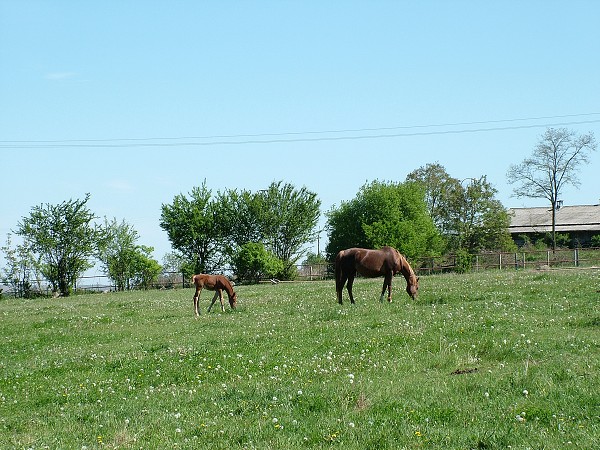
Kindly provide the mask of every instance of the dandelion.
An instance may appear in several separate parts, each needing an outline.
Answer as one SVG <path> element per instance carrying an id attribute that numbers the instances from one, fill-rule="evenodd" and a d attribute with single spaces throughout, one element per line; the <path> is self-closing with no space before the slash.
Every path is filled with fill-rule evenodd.
<path id="1" fill-rule="evenodd" d="M 422 433 L 421 432 L 417 430 L 414 434 L 416 435 L 414 436 L 421 437 L 422 435 Z"/>
<path id="2" fill-rule="evenodd" d="M 272 417 L 272 422 L 273 424 L 277 424 L 278 422 L 278 420 L 275 416 L 273 419 Z"/>
<path id="3" fill-rule="evenodd" d="M 528 390 L 524 389 L 522 393 L 523 393 L 524 396 L 528 396 Z"/>
<path id="4" fill-rule="evenodd" d="M 354 428 L 355 426 L 356 425 L 352 422 L 349 422 L 348 425 L 350 428 Z"/>

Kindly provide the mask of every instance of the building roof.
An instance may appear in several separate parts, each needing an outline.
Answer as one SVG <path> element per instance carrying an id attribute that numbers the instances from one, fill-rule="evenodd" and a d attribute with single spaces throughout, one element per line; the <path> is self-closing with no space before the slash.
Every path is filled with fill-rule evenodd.
<path id="1" fill-rule="evenodd" d="M 596 231 L 600 232 L 600 205 L 580 205 L 578 206 L 564 206 L 556 211 L 556 232 L 562 232 L 585 231 Z M 541 233 L 550 232 L 552 228 L 552 212 L 550 207 L 534 207 L 532 208 L 509 208 L 509 213 L 511 217 L 511 222 L 509 228 L 510 234 L 533 233 Z"/>

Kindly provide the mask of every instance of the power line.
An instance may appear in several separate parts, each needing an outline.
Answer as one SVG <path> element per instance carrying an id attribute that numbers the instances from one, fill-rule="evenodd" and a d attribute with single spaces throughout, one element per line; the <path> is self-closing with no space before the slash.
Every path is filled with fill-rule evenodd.
<path id="1" fill-rule="evenodd" d="M 384 134 L 363 134 L 347 136 L 329 136 L 311 137 L 315 135 L 372 132 L 378 131 L 409 130 L 461 126 L 507 123 L 527 121 L 590 116 L 596 116 L 600 113 L 577 114 L 537 117 L 439 124 L 370 128 L 338 130 L 275 133 L 221 135 L 176 137 L 131 138 L 109 139 L 31 140 L 16 141 L 0 140 L 0 148 L 24 149 L 65 148 L 124 148 L 147 147 L 172 147 L 263 144 L 305 142 L 357 140 L 424 136 L 475 133 L 572 125 L 599 123 L 600 119 L 551 123 L 518 125 L 499 127 L 473 128 L 466 128 L 455 130 L 424 131 Z M 247 139 L 241 140 L 241 138 L 266 138 L 264 139 Z M 288 139 L 284 139 L 285 136 L 292 136 Z"/>

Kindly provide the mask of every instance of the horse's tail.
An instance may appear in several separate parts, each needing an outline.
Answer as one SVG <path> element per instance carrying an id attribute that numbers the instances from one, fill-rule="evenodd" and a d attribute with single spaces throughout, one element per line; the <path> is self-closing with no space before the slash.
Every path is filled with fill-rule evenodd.
<path id="1" fill-rule="evenodd" d="M 342 260 L 344 256 L 344 250 L 342 250 L 338 252 L 336 256 L 334 270 L 336 286 L 336 292 L 340 293 L 341 292 L 343 288 L 342 281 Z"/>

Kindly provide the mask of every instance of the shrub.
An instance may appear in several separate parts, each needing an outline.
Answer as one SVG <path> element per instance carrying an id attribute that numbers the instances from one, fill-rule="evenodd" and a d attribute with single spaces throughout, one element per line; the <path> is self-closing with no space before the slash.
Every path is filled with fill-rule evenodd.
<path id="1" fill-rule="evenodd" d="M 239 280 L 258 283 L 261 278 L 272 278 L 277 274 L 283 272 L 284 268 L 283 262 L 274 255 L 266 250 L 262 243 L 252 242 L 242 245 L 233 258 L 234 272 Z"/>
<path id="2" fill-rule="evenodd" d="M 465 249 L 459 249 L 456 253 L 455 271 L 458 273 L 464 273 L 468 272 L 472 269 L 473 265 L 473 255 L 469 254 Z"/>

